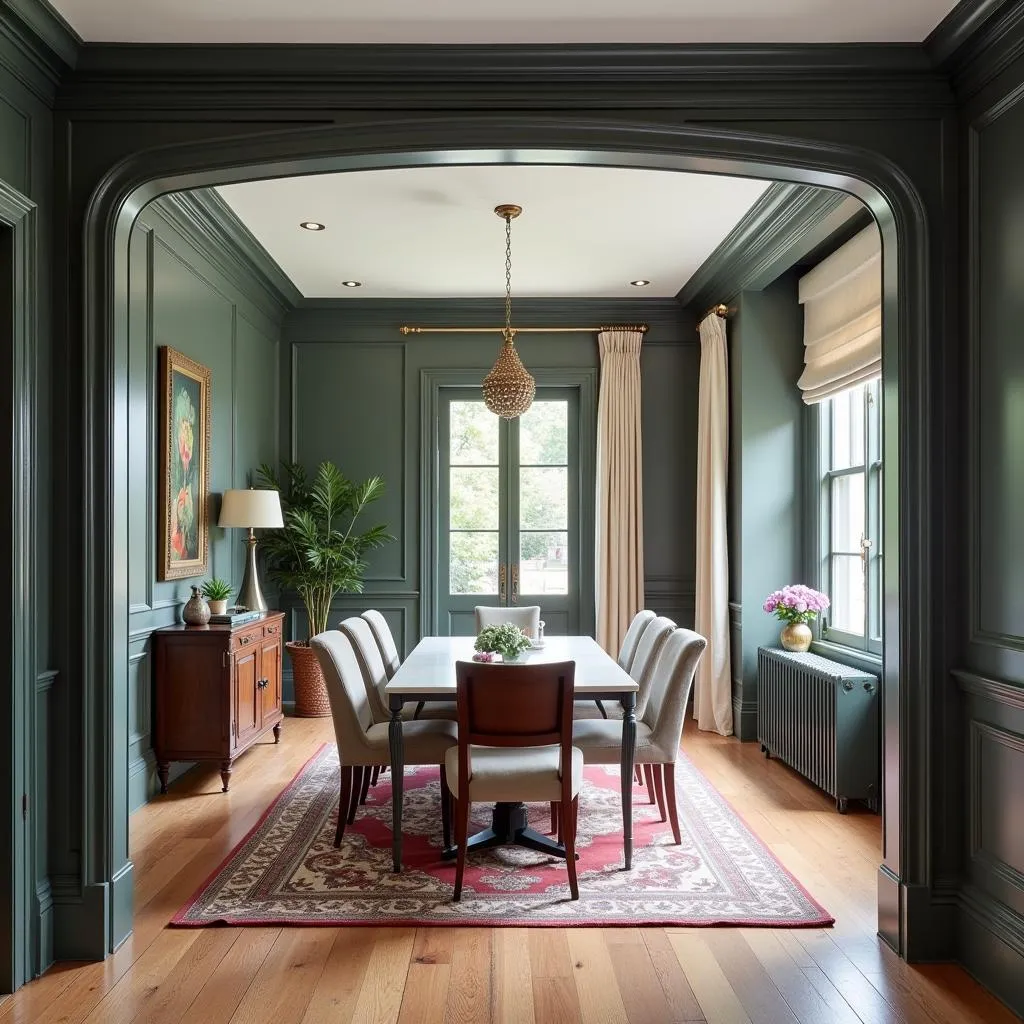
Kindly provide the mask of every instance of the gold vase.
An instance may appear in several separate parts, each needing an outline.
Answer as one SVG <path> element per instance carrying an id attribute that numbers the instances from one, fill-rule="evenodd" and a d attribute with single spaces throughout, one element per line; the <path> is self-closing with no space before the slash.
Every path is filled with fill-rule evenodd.
<path id="1" fill-rule="evenodd" d="M 812 631 L 806 623 L 799 622 L 797 623 L 787 623 L 781 631 L 780 636 L 780 644 L 785 650 L 793 652 L 808 652 L 813 636 Z"/>

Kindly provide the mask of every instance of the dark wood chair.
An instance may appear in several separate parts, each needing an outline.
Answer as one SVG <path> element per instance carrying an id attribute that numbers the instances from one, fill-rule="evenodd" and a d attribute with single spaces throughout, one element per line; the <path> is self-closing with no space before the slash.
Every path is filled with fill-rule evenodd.
<path id="1" fill-rule="evenodd" d="M 572 900 L 578 899 L 575 845 L 579 790 L 582 784 L 583 752 L 572 745 L 574 662 L 533 665 L 491 665 L 459 661 L 457 671 L 458 745 L 445 755 L 446 779 L 455 801 L 455 830 L 457 861 L 454 900 L 461 899 L 467 848 L 489 847 L 509 842 L 565 857 Z M 565 811 L 560 815 L 562 842 L 558 844 L 527 826 L 524 802 L 558 803 Z M 470 806 L 473 801 L 496 803 L 495 823 L 500 817 L 507 827 L 494 826 L 469 841 L 468 832 Z"/>

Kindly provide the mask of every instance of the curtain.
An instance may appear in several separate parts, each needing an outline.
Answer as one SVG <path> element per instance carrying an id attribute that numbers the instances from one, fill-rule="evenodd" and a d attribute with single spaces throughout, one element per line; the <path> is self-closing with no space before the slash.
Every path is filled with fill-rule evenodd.
<path id="1" fill-rule="evenodd" d="M 872 225 L 860 232 L 799 280 L 799 301 L 804 307 L 805 368 L 798 382 L 805 404 L 815 404 L 855 385 L 881 375 L 881 239 L 876 227 Z"/>
<path id="2" fill-rule="evenodd" d="M 640 353 L 643 334 L 631 331 L 606 331 L 599 333 L 600 375 L 598 410 L 596 524 L 596 601 L 598 642 L 613 658 L 617 655 L 630 621 L 644 605 L 644 591 Z"/>
<path id="3" fill-rule="evenodd" d="M 727 521 L 728 428 L 729 402 L 728 358 L 725 319 L 711 312 L 699 325 L 701 351 L 698 394 L 695 630 L 707 639 L 707 648 L 698 665 L 694 689 L 694 715 L 700 729 L 730 735 L 733 731 L 729 621 L 729 587 Z"/>

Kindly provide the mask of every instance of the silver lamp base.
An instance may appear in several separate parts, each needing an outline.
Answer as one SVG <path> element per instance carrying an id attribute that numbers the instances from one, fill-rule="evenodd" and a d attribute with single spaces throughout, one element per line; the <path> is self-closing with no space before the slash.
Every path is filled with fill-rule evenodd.
<path id="1" fill-rule="evenodd" d="M 264 612 L 268 611 L 268 605 L 262 593 L 259 582 L 256 563 L 256 547 L 257 541 L 251 527 L 246 542 L 248 547 L 246 563 L 242 584 L 235 604 L 246 609 Z"/>

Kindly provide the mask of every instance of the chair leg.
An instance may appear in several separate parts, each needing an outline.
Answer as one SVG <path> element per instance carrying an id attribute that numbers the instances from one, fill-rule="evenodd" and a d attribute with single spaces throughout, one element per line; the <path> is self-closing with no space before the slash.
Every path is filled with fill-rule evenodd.
<path id="1" fill-rule="evenodd" d="M 651 765 L 653 775 L 655 792 L 660 814 L 660 820 L 664 823 L 667 819 L 667 815 L 664 784 L 662 769 L 662 765 L 658 764 Z"/>
<path id="2" fill-rule="evenodd" d="M 550 827 L 549 834 L 553 835 L 557 833 L 559 816 L 558 811 L 558 802 L 554 801 L 550 801 Z"/>
<path id="3" fill-rule="evenodd" d="M 445 765 L 440 765 L 441 811 L 443 849 L 448 849 L 451 844 L 451 793 L 448 785 Z"/>
<path id="4" fill-rule="evenodd" d="M 608 715 L 606 710 L 601 700 L 599 699 L 595 701 L 595 702 L 598 709 L 603 719 L 607 719 Z"/>
<path id="5" fill-rule="evenodd" d="M 453 896 L 453 901 L 460 901 L 462 892 L 468 836 L 470 803 L 467 795 L 456 800 L 456 832 L 457 854 L 455 886 Z"/>
<path id="6" fill-rule="evenodd" d="M 347 823 L 351 824 L 354 822 L 360 794 L 362 790 L 363 774 L 366 769 L 362 766 L 352 766 L 353 775 L 351 795 L 348 810 L 347 819 Z"/>
<path id="7" fill-rule="evenodd" d="M 559 815 L 560 820 L 565 819 L 564 832 L 564 842 L 566 853 L 566 862 L 571 898 L 573 900 L 578 900 L 579 896 L 575 850 L 578 810 L 578 796 L 571 801 L 570 806 Z"/>
<path id="8" fill-rule="evenodd" d="M 676 797 L 675 764 L 666 763 L 663 767 L 665 792 L 668 814 L 673 834 L 675 845 L 681 845 L 681 837 L 678 819 Z"/>
<path id="9" fill-rule="evenodd" d="M 342 765 L 340 770 L 341 780 L 338 813 L 338 822 L 335 836 L 334 847 L 339 848 L 343 837 L 351 798 L 353 775 L 353 767 L 348 765 Z"/>
<path id="10" fill-rule="evenodd" d="M 360 804 L 365 804 L 367 797 L 373 769 L 370 765 L 363 768 L 363 777 L 359 801 Z"/>
<path id="11" fill-rule="evenodd" d="M 649 764 L 643 764 L 643 772 L 650 803 L 654 804 L 656 800 L 653 771 L 653 765 Z"/>
<path id="12" fill-rule="evenodd" d="M 379 776 L 380 770 L 380 766 L 374 766 L 372 771 L 371 782 L 371 786 L 376 786 Z"/>
<path id="13" fill-rule="evenodd" d="M 419 718 L 419 716 L 425 707 L 425 701 L 419 701 L 414 711 L 413 718 L 414 720 Z"/>
<path id="14" fill-rule="evenodd" d="M 644 784 L 642 769 L 641 765 L 637 764 L 634 768 L 634 779 L 636 784 L 640 785 Z"/>

